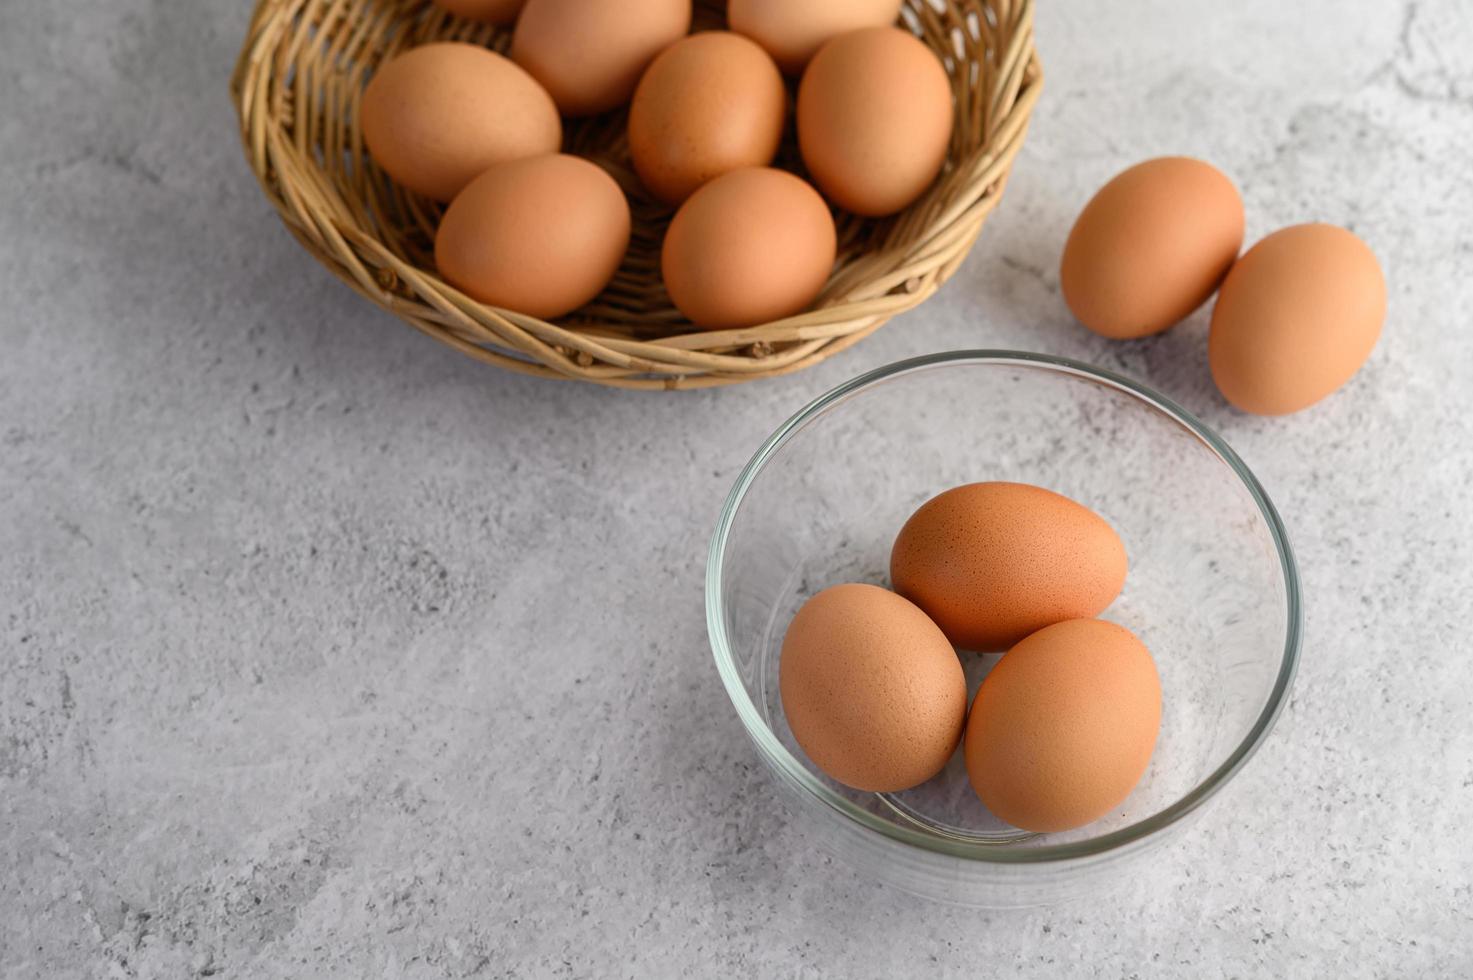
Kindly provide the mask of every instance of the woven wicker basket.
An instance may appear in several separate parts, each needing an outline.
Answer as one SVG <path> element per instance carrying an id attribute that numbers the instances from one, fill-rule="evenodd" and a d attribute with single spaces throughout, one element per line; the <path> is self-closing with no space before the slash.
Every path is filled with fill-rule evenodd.
<path id="1" fill-rule="evenodd" d="M 908 0 L 901 13 L 905 23 L 941 56 L 954 83 L 956 123 L 945 169 L 932 188 L 907 210 L 889 219 L 871 220 L 838 213 L 839 258 L 814 308 L 784 320 L 740 330 L 696 331 L 672 307 L 659 278 L 659 246 L 671 212 L 644 193 L 629 164 L 623 112 L 569 123 L 564 148 L 596 160 L 618 179 L 632 202 L 633 232 L 629 253 L 611 285 L 589 305 L 554 323 L 475 302 L 441 280 L 433 269 L 432 244 L 440 206 L 399 189 L 374 165 L 364 148 L 357 117 L 361 92 L 376 64 L 402 49 L 433 40 L 458 39 L 506 50 L 510 32 L 449 17 L 424 0 L 259 0 L 231 85 L 249 162 L 290 231 L 311 253 L 356 290 L 424 332 L 480 360 L 519 372 L 636 388 L 690 388 L 726 384 L 797 371 L 854 344 L 893 316 L 924 301 L 960 264 L 1001 195 L 1043 80 L 1032 37 L 1032 0 Z M 722 27 L 724 3 L 696 2 L 695 28 Z M 801 172 L 790 127 L 779 162 Z"/>

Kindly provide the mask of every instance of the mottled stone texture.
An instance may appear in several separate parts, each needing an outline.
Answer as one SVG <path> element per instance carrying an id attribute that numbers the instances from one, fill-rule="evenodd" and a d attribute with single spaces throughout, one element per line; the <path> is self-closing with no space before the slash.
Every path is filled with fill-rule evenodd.
<path id="1" fill-rule="evenodd" d="M 1049 83 L 1005 201 L 971 258 L 940 296 L 816 371 L 735 389 L 677 396 L 620 393 L 495 373 L 427 340 L 361 300 L 308 260 L 280 226 L 242 162 L 225 85 L 250 10 L 244 0 L 10 1 L 0 12 L 0 652 L 0 973 L 7 977 L 875 976 L 1466 976 L 1473 972 L 1473 513 L 1473 190 L 1473 10 L 1460 0 L 1039 3 L 1037 32 Z M 788 823 L 727 705 L 706 648 L 701 602 L 704 546 L 721 497 L 758 440 L 805 400 L 861 370 L 911 354 L 957 347 L 1017 347 L 1078 356 L 1138 376 L 1202 414 L 1255 466 L 1286 515 L 1305 574 L 1309 642 L 1293 699 L 1267 747 L 1137 887 L 1104 904 L 992 916 L 912 902 L 830 863 Z M 1057 293 L 1056 259 L 1072 217 L 1092 190 L 1125 164 L 1168 151 L 1208 157 L 1241 182 L 1253 239 L 1284 224 L 1316 218 L 1349 224 L 1382 256 L 1391 286 L 1390 322 L 1370 364 L 1339 396 L 1300 416 L 1272 421 L 1235 414 L 1213 392 L 1204 362 L 1205 315 L 1156 340 L 1112 344 L 1073 326 Z"/>

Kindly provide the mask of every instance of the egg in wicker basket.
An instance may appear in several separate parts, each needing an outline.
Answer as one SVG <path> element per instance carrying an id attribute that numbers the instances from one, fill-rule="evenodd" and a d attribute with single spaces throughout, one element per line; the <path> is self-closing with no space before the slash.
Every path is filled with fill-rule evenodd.
<path id="1" fill-rule="evenodd" d="M 867 219 L 836 210 L 838 259 L 818 299 L 801 314 L 741 329 L 698 331 L 674 308 L 660 279 L 660 246 L 673 211 L 644 190 L 629 163 L 625 110 L 565 122 L 564 151 L 592 159 L 615 177 L 631 203 L 632 231 L 628 252 L 612 281 L 592 302 L 553 322 L 476 302 L 443 280 L 434 269 L 434 234 L 443 206 L 399 188 L 367 155 L 358 120 L 362 91 L 378 64 L 409 48 L 432 41 L 463 40 L 506 53 L 512 31 L 453 17 L 424 0 L 259 0 L 231 84 L 248 160 L 271 203 L 303 246 L 354 289 L 429 335 L 489 364 L 534 375 L 583 380 L 616 387 L 668 389 L 715 386 L 797 371 L 853 345 L 895 315 L 923 302 L 956 270 L 1000 198 L 1043 79 L 1032 36 L 1032 0 L 906 0 L 900 21 L 939 55 L 951 81 L 955 117 L 945 165 L 932 186 L 906 209 L 886 219 Z M 724 3 L 696 2 L 692 30 L 724 27 Z M 803 173 L 790 120 L 776 165 Z"/>

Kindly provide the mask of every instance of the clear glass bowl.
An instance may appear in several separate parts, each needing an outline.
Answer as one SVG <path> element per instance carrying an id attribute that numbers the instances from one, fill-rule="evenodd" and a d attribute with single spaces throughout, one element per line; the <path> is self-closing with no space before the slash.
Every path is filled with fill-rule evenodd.
<path id="1" fill-rule="evenodd" d="M 816 400 L 780 427 L 748 463 L 725 503 L 710 549 L 706 588 L 708 630 L 719 672 L 744 727 L 801 821 L 823 845 L 862 871 L 915 894 L 970 905 L 996 907 L 1047 904 L 1090 893 L 1148 854 L 1232 778 L 1265 739 L 1288 695 L 1300 650 L 1302 623 L 1297 571 L 1282 523 L 1256 478 L 1220 438 L 1171 401 L 1124 377 L 1065 359 L 1013 352 L 970 350 L 903 361 L 856 378 Z M 987 812 L 968 785 L 960 752 L 934 781 L 901 794 L 850 791 L 809 763 L 786 726 L 778 693 L 778 663 L 785 626 L 805 599 L 829 585 L 854 581 L 886 584 L 889 547 L 903 522 L 921 502 L 945 488 L 986 479 L 1039 484 L 1088 505 L 1112 523 L 1126 545 L 1131 565 L 1123 593 L 1103 615 L 1137 632 L 1155 656 L 1163 687 L 1163 723 L 1149 770 L 1127 800 L 1107 817 L 1073 832 L 1033 836 L 1006 826 Z M 999 656 L 962 653 L 972 692 Z"/>

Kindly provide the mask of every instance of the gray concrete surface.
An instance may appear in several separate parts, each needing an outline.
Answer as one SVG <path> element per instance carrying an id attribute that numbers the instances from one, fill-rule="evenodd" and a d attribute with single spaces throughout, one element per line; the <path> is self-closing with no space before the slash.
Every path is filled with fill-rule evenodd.
<path id="1" fill-rule="evenodd" d="M 494 373 L 428 341 L 354 296 L 300 253 L 260 196 L 238 152 L 225 81 L 249 13 L 244 0 L 61 0 L 0 7 L 0 976 L 10 977 L 1001 976 L 1468 976 L 1473 970 L 1473 511 L 1473 190 L 1473 11 L 1460 1 L 1040 3 L 1038 35 L 1050 82 L 1005 202 L 966 266 L 936 299 L 820 369 L 778 381 L 688 396 L 623 394 Z M 725 700 L 707 651 L 701 606 L 703 548 L 721 496 L 759 439 L 808 398 L 865 368 L 919 352 L 973 345 L 1066 353 L 1127 371 L 1176 397 L 1226 434 L 1277 497 L 1298 547 L 1307 588 L 1309 640 L 1295 695 L 1269 745 L 1208 812 L 1123 898 L 1048 911 L 991 915 L 917 903 L 872 886 L 811 848 L 778 808 Z M 1124 164 L 1165 151 L 1207 156 L 1240 181 L 1253 237 L 1305 218 L 1348 223 L 1381 253 L 1393 296 L 1386 334 L 1365 370 L 1336 398 L 1293 419 L 1236 415 L 1213 392 L 1203 362 L 1204 316 L 1151 342 L 1111 345 L 1072 326 L 1057 295 L 1056 256 L 1073 214 L 1091 190 Z"/>

